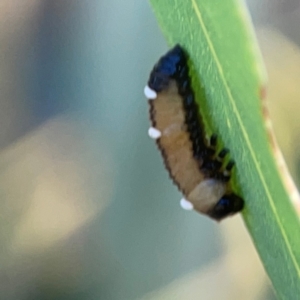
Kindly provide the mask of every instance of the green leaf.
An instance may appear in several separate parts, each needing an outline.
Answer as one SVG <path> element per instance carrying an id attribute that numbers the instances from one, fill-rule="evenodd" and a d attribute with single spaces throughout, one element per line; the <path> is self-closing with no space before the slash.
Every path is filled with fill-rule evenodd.
<path id="1" fill-rule="evenodd" d="M 238 194 L 242 195 L 245 200 L 244 219 L 263 263 L 278 295 L 282 299 L 295 299 L 300 297 L 300 231 L 299 220 L 291 203 L 288 193 L 278 170 L 267 133 L 264 126 L 261 95 L 265 84 L 263 67 L 246 8 L 243 2 L 235 0 L 214 1 L 210 0 L 150 0 L 160 25 L 170 45 L 180 44 L 189 52 L 192 79 L 200 109 L 209 132 L 214 132 L 218 134 L 221 140 L 231 151 L 231 156 L 236 162 L 236 168 L 233 184 Z M 244 267 L 247 268 L 247 260 Z"/>

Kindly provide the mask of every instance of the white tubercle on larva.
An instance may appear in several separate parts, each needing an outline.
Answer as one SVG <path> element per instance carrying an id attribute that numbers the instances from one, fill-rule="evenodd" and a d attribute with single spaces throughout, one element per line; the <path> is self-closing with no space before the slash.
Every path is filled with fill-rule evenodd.
<path id="1" fill-rule="evenodd" d="M 147 85 L 146 85 L 144 89 L 144 93 L 146 97 L 147 98 L 151 100 L 156 99 L 157 97 L 157 93 L 153 90 Z"/>
<path id="2" fill-rule="evenodd" d="M 161 132 L 157 129 L 153 127 L 150 127 L 148 130 L 148 134 L 150 138 L 155 139 L 157 139 L 161 137 Z"/>
<path id="3" fill-rule="evenodd" d="M 180 203 L 181 207 L 185 210 L 193 210 L 194 207 L 192 203 L 187 200 L 183 198 L 180 200 Z"/>

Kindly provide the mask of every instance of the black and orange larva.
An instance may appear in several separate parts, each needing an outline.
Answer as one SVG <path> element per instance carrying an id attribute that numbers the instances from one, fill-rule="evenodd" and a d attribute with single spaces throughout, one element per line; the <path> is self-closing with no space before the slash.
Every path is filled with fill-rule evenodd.
<path id="1" fill-rule="evenodd" d="M 184 196 L 180 204 L 186 209 L 194 209 L 213 218 L 218 220 L 242 210 L 244 201 L 232 192 L 229 182 L 231 169 L 234 165 L 234 161 L 230 161 L 224 166 L 223 159 L 229 151 L 225 148 L 218 153 L 216 149 L 217 138 L 215 134 L 207 141 L 202 121 L 190 82 L 186 53 L 181 46 L 177 45 L 159 59 L 152 71 L 148 83 L 144 91 L 149 101 L 152 126 L 149 130 L 149 135 L 156 140 L 163 157 L 165 165 L 172 179 Z"/>

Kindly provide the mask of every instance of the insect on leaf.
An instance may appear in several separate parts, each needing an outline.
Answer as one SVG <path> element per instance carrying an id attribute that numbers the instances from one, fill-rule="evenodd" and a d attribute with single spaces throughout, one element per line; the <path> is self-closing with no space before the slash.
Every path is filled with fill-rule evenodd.
<path id="1" fill-rule="evenodd" d="M 234 0 L 213 1 L 209 0 L 150 0 L 156 16 L 170 46 L 178 43 L 185 48 L 190 58 L 189 64 L 191 71 L 192 82 L 198 104 L 207 129 L 210 133 L 217 133 L 221 140 L 230 150 L 230 155 L 236 162 L 234 182 L 237 192 L 245 199 L 245 207 L 243 211 L 243 217 L 266 270 L 280 299 L 295 299 L 296 295 L 300 295 L 300 228 L 299 219 L 291 203 L 289 193 L 286 188 L 277 166 L 268 134 L 265 128 L 263 116 L 262 94 L 265 84 L 264 70 L 245 5 L 242 1 Z"/>

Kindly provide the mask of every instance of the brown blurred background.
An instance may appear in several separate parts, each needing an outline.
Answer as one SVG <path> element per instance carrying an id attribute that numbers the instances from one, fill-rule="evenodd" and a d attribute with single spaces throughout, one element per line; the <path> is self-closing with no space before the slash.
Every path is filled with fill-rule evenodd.
<path id="1" fill-rule="evenodd" d="M 152 65 L 167 47 L 147 1 L 129 0 L 2 0 L 0 4 L 0 193 L 1 197 L 0 206 L 0 299 L 16 300 L 61 299 L 145 300 L 164 299 L 222 299 L 271 300 L 275 297 L 240 216 L 217 224 L 195 213 L 187 213 L 179 208 L 180 195 L 169 180 L 153 142 L 147 138 L 148 112 L 143 89 Z M 300 132 L 298 117 L 300 93 L 300 6 L 298 0 L 248 0 L 249 6 L 256 28 L 269 75 L 268 103 L 278 141 L 296 183 L 300 185 L 300 174 L 298 149 Z"/>

